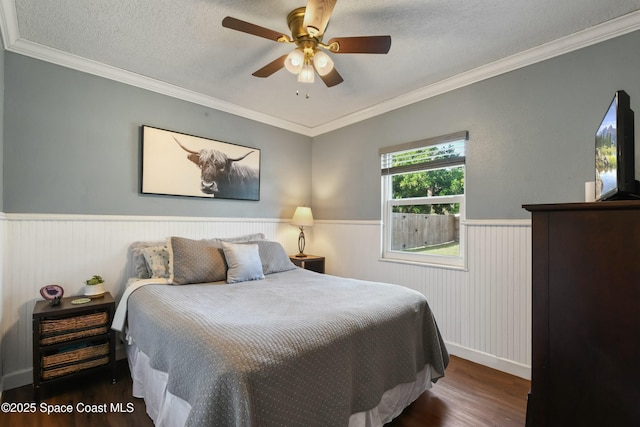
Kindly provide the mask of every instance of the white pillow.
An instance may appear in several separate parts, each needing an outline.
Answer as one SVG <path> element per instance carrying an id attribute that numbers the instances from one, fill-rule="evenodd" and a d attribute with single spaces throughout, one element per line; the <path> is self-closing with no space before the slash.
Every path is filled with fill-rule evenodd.
<path id="1" fill-rule="evenodd" d="M 227 283 L 234 283 L 252 280 L 260 280 L 264 278 L 261 260 L 259 254 L 259 249 L 257 244 L 237 244 L 221 242 L 228 268 L 227 273 Z"/>

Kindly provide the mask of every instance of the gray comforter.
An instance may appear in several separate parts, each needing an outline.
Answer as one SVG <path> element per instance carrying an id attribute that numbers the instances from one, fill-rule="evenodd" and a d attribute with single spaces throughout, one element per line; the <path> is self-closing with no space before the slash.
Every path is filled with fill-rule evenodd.
<path id="1" fill-rule="evenodd" d="M 130 335 L 142 351 L 149 356 L 152 367 L 168 373 L 168 390 L 189 402 L 192 408 L 187 421 L 187 426 L 347 426 L 350 414 L 374 408 L 378 404 L 384 391 L 402 383 L 414 382 L 417 373 L 429 363 L 432 367 L 432 381 L 441 377 L 448 362 L 448 355 L 435 321 L 423 294 L 400 286 L 340 278 L 297 269 L 265 276 L 264 280 L 232 284 L 204 284 L 179 286 L 155 285 L 144 286 L 132 293 L 128 301 L 128 322 Z"/>

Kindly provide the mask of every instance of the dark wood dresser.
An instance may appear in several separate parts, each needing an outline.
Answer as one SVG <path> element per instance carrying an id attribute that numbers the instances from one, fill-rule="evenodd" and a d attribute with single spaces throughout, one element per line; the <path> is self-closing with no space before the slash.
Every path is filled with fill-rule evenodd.
<path id="1" fill-rule="evenodd" d="M 640 426 L 640 201 L 613 201 L 606 202 L 523 206 L 532 213 L 532 378 L 527 410 L 527 426 Z"/>

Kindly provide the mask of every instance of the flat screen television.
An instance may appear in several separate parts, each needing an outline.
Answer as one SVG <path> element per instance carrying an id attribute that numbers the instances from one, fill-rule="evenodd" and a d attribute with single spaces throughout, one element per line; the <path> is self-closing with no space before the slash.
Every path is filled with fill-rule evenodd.
<path id="1" fill-rule="evenodd" d="M 640 184 L 635 179 L 635 168 L 634 113 L 630 106 L 630 98 L 625 91 L 621 90 L 617 92 L 597 130 L 595 137 L 595 199 L 600 201 L 611 200 L 640 199 Z"/>

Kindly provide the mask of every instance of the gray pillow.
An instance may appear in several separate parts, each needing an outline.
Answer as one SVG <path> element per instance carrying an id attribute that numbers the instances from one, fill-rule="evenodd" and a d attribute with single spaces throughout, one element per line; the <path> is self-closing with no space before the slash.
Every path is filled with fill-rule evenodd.
<path id="1" fill-rule="evenodd" d="M 195 240 L 178 237 L 171 237 L 169 240 L 169 248 L 173 265 L 172 274 L 170 278 L 170 282 L 175 285 L 181 285 L 195 283 L 201 283 L 221 281 L 225 279 L 226 275 L 226 264 L 220 242 L 213 242 L 210 240 Z"/>
<path id="2" fill-rule="evenodd" d="M 297 268 L 290 259 L 287 253 L 279 242 L 264 240 L 259 240 L 248 243 L 259 245 L 258 246 L 261 262 L 264 275 L 291 270 Z"/>
<path id="3" fill-rule="evenodd" d="M 222 242 L 222 247 L 228 267 L 226 283 L 234 283 L 252 280 L 260 280 L 264 278 L 259 252 L 257 244 L 238 244 Z"/>
<path id="4" fill-rule="evenodd" d="M 253 241 L 258 240 L 263 240 L 265 237 L 263 233 L 256 233 L 226 238 L 215 238 L 211 240 L 222 242 L 237 243 Z"/>

